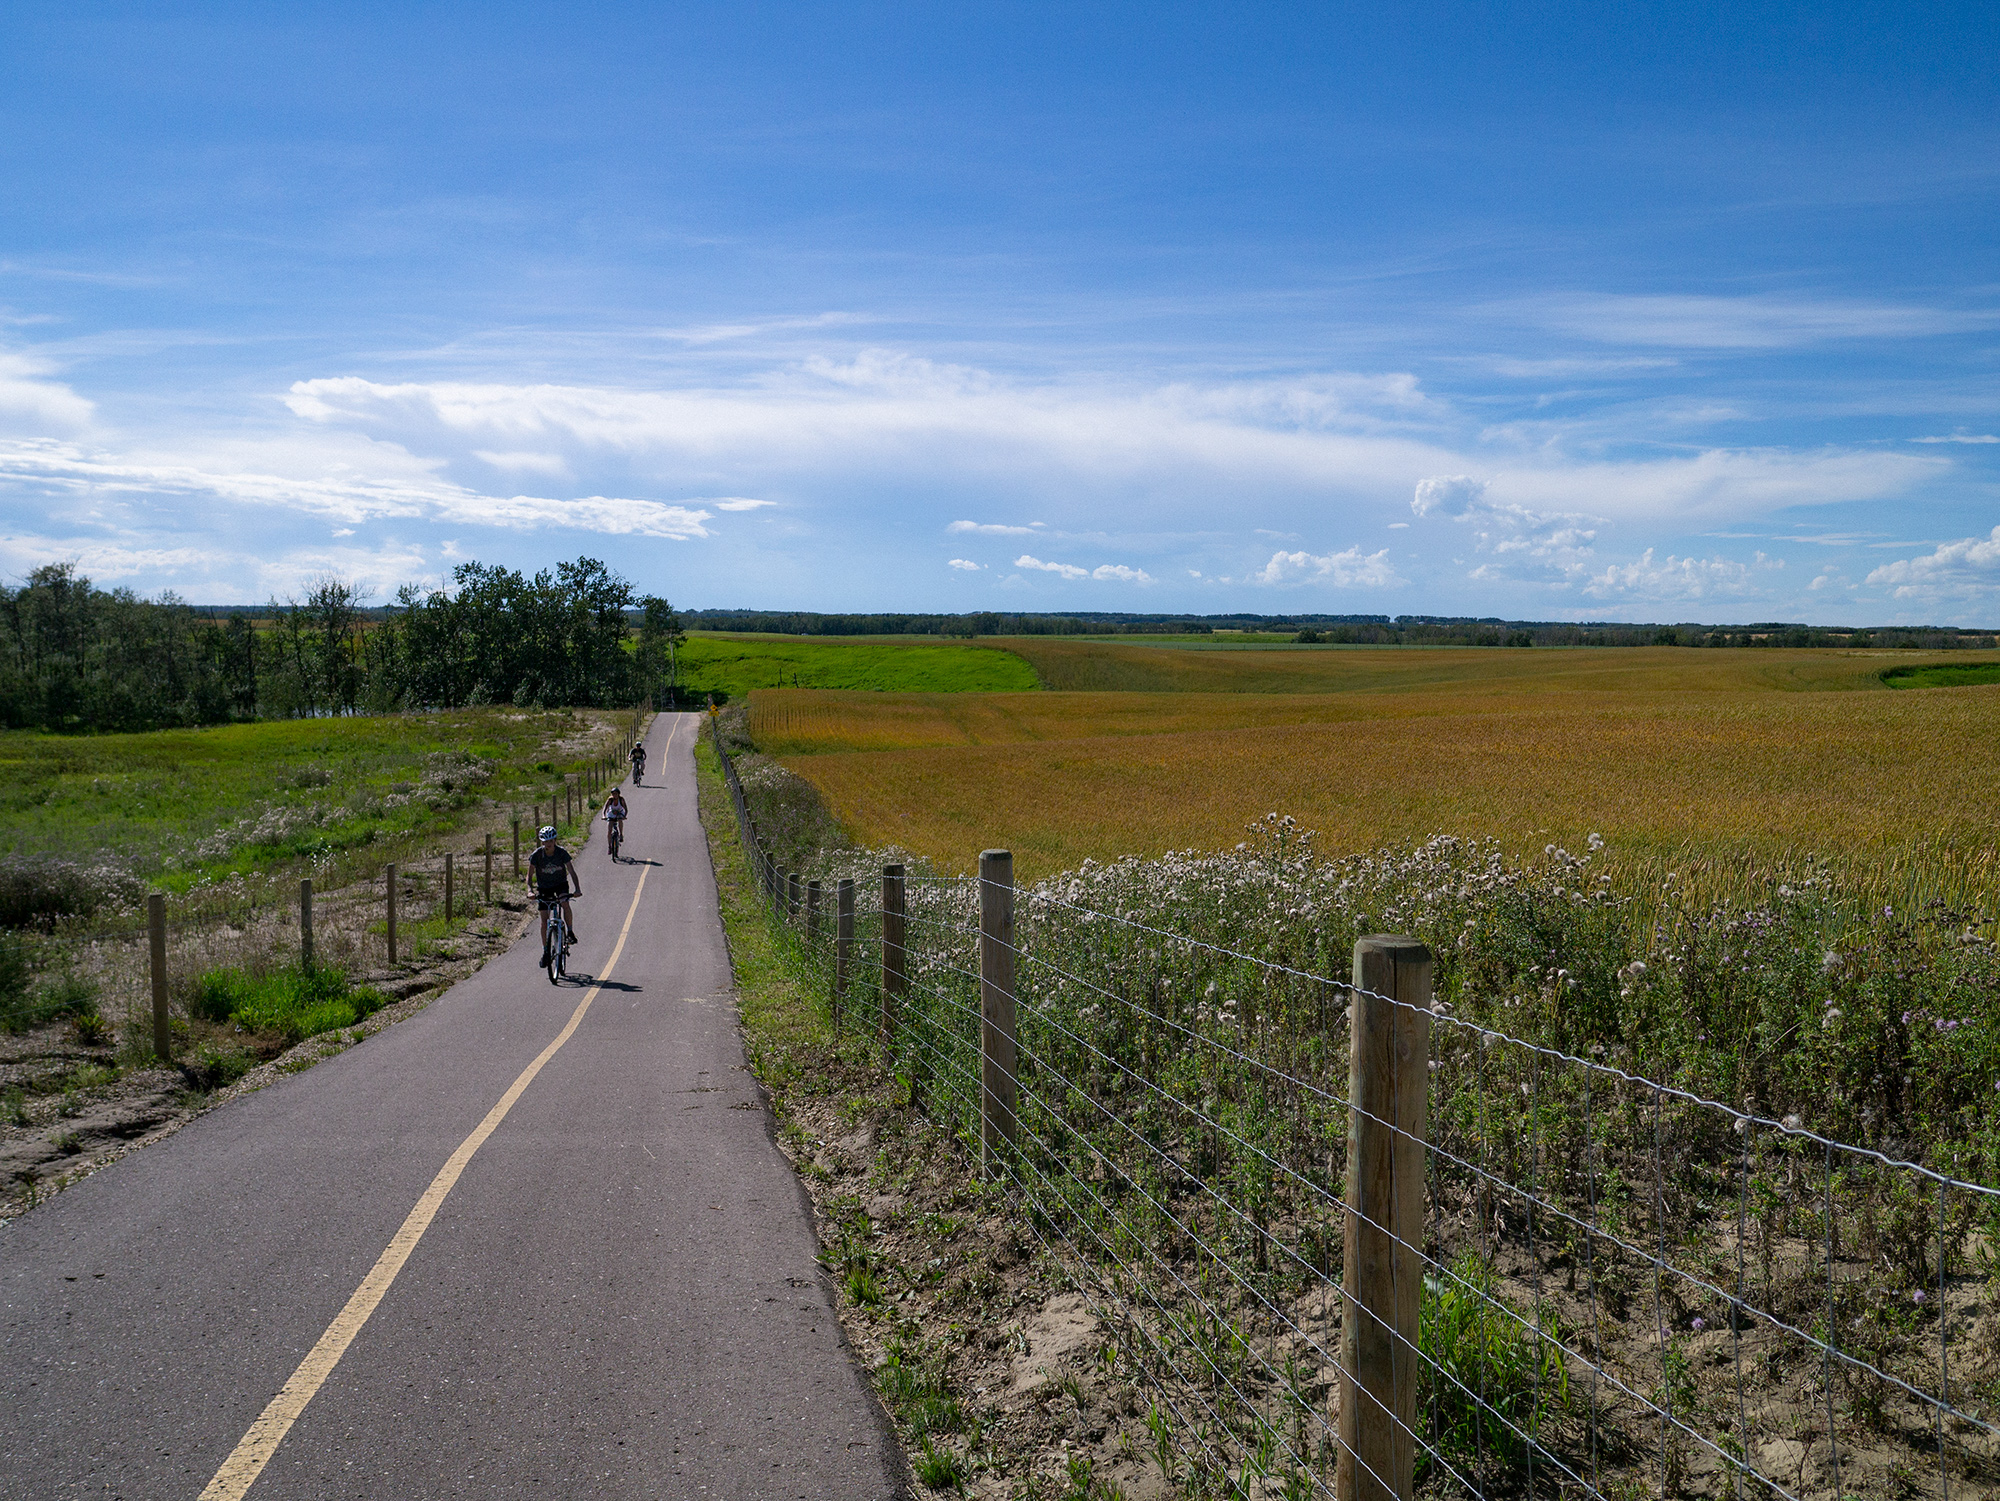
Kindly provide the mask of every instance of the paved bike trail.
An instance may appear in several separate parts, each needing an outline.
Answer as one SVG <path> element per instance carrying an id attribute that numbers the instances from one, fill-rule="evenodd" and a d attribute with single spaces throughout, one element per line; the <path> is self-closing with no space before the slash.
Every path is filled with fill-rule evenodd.
<path id="1" fill-rule="evenodd" d="M 532 935 L 416 1015 L 327 1061 L 214 1111 L 161 1143 L 118 1161 L 0 1231 L 0 1497 L 197 1498 L 340 1315 L 448 1161 L 568 1022 L 632 916 L 619 961 L 577 1025 L 466 1164 L 388 1289 L 246 1491 L 250 1499 L 443 1497 L 882 1498 L 907 1494 L 894 1441 L 839 1332 L 802 1191 L 771 1139 L 768 1114 L 744 1065 L 709 859 L 696 812 L 692 747 L 699 716 L 660 716 L 649 738 L 653 776 L 630 795 L 626 861 L 612 864 L 597 838 L 581 856 L 575 979 L 550 987 Z"/>

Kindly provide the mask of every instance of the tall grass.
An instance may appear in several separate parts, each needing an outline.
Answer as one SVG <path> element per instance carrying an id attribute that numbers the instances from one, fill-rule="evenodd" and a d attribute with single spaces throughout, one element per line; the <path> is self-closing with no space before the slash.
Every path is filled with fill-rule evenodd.
<path id="1" fill-rule="evenodd" d="M 1518 854 L 1601 835 L 1624 857 L 1755 869 L 1811 851 L 1852 873 L 1877 869 L 1891 886 L 1924 880 L 1941 862 L 1977 882 L 1994 832 L 1992 787 L 2000 784 L 2000 688 L 1929 693 L 1581 696 L 1448 712 L 1432 697 L 1378 699 L 1370 715 L 1333 721 L 1188 730 L 1172 695 L 1157 695 L 1164 733 L 1132 733 L 1128 712 L 1137 695 L 1117 697 L 1104 712 L 1118 727 L 1100 735 L 1084 704 L 1066 721 L 1031 719 L 1007 741 L 782 755 L 783 763 L 820 789 L 837 819 L 864 843 L 901 845 L 962 871 L 982 847 L 1010 846 L 1025 873 L 1040 877 L 1094 859 L 1236 844 L 1243 826 L 1277 808 L 1319 831 L 1323 849 L 1359 851 L 1444 831 L 1498 839 Z M 865 744 L 874 716 L 854 703 L 837 707 L 851 724 L 819 729 L 825 738 Z M 774 725 L 782 744 L 799 747 L 810 727 L 798 716 Z M 1255 706 L 1316 712 L 1316 704 L 1250 699 Z M 990 711 L 978 727 L 1004 728 Z"/>
<path id="2" fill-rule="evenodd" d="M 390 1002 L 388 996 L 371 987 L 355 986 L 344 973 L 327 966 L 291 966 L 261 974 L 233 967 L 211 970 L 197 980 L 189 1010 L 205 1021 L 235 1023 L 251 1031 L 275 1034 L 290 1045 L 324 1032 L 351 1026 Z"/>

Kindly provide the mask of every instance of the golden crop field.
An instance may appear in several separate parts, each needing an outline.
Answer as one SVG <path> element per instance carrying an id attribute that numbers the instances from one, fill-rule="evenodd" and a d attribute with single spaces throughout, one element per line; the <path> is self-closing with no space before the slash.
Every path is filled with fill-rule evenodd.
<path id="1" fill-rule="evenodd" d="M 1684 649 L 1212 651 L 1009 641 L 1050 682 L 1116 682 L 1121 690 L 945 695 L 760 692 L 752 698 L 752 738 L 822 790 L 834 812 L 862 842 L 906 847 L 952 870 L 968 870 L 981 847 L 1009 847 L 1030 879 L 1092 859 L 1234 844 L 1266 812 L 1291 813 L 1335 853 L 1445 833 L 1496 837 L 1515 849 L 1604 835 L 1621 861 L 1760 861 L 1808 852 L 1878 868 L 1920 862 L 1990 888 L 2000 827 L 2000 686 L 1889 691 L 1878 675 L 1909 654 Z"/>

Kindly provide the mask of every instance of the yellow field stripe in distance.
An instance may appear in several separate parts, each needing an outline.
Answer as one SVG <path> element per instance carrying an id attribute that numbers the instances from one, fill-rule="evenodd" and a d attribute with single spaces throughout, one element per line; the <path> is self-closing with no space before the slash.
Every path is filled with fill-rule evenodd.
<path id="1" fill-rule="evenodd" d="M 574 1010 L 565 1027 L 524 1070 L 440 1170 L 353 1295 L 283 1387 L 255 1421 L 200 1495 L 200 1501 L 241 1501 L 289 1431 L 388 1292 L 473 1155 L 494 1132 L 542 1068 L 569 1041 L 618 962 L 633 923 L 650 867 L 644 868 L 609 962 Z"/>

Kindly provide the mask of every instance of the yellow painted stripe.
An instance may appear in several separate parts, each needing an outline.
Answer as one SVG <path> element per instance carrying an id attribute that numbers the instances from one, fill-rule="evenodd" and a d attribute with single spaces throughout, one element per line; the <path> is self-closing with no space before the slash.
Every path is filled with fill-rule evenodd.
<path id="1" fill-rule="evenodd" d="M 241 1501 L 289 1431 L 388 1292 L 473 1155 L 494 1132 L 539 1072 L 573 1035 L 617 963 L 632 926 L 650 867 L 642 872 L 616 946 L 598 981 L 581 999 L 563 1030 L 524 1070 L 440 1170 L 346 1305 L 232 1452 L 200 1495 L 200 1501 Z"/>

